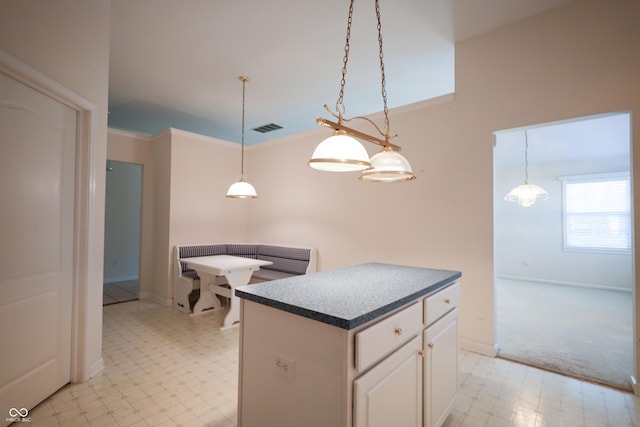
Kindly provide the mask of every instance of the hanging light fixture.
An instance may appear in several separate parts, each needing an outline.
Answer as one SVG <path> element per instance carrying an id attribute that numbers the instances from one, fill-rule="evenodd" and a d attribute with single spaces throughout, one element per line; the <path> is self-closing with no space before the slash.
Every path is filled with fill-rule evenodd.
<path id="1" fill-rule="evenodd" d="M 369 121 L 376 129 L 384 139 L 378 138 L 345 126 L 343 122 L 351 120 L 344 117 L 345 107 L 343 102 L 346 72 L 350 48 L 350 37 L 354 0 L 350 0 L 347 29 L 339 96 L 335 108 L 335 112 L 331 111 L 325 103 L 324 107 L 338 122 L 320 118 L 315 121 L 319 124 L 334 129 L 334 134 L 320 143 L 316 148 L 308 165 L 315 169 L 338 172 L 363 171 L 359 179 L 371 182 L 396 182 L 412 180 L 416 178 L 411 169 L 409 162 L 399 153 L 400 147 L 391 143 L 390 128 L 388 114 L 386 84 L 383 57 L 383 52 L 379 0 L 375 0 L 375 6 L 377 21 L 379 56 L 381 75 L 381 91 L 384 105 L 385 131 L 381 131 L 372 121 L 365 117 L 354 117 Z M 368 154 L 360 142 L 356 138 L 382 146 L 382 151 L 369 159 Z"/>
<path id="2" fill-rule="evenodd" d="M 250 79 L 245 76 L 240 76 L 239 79 L 243 84 L 242 109 L 242 133 L 241 164 L 241 176 L 239 181 L 230 186 L 225 197 L 232 198 L 256 198 L 257 194 L 255 188 L 249 183 L 244 180 L 244 145 L 245 123 L 245 89 L 246 83 Z"/>
<path id="3" fill-rule="evenodd" d="M 537 185 L 528 183 L 528 145 L 527 130 L 525 130 L 525 179 L 523 184 L 518 186 L 509 192 L 504 198 L 505 201 L 517 202 L 520 206 L 529 207 L 539 200 L 547 200 L 551 196 L 544 189 Z"/>

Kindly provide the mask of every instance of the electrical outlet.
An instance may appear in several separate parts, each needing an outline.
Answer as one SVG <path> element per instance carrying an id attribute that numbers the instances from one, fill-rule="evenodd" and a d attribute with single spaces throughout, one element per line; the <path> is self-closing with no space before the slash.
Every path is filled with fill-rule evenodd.
<path id="1" fill-rule="evenodd" d="M 274 353 L 273 362 L 273 366 L 275 371 L 279 374 L 287 378 L 292 381 L 294 379 L 295 367 L 295 362 L 292 360 L 280 354 Z"/>

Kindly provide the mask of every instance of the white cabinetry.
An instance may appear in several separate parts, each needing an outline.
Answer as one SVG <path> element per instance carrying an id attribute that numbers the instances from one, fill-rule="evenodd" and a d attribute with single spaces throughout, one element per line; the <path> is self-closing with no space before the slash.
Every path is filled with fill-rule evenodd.
<path id="1" fill-rule="evenodd" d="M 423 346 L 425 354 L 424 369 L 424 427 L 440 427 L 453 407 L 459 389 L 458 366 L 458 327 L 459 283 L 456 283 L 426 298 L 424 302 L 424 322 L 427 327 L 423 334 L 424 339 Z"/>
<path id="2" fill-rule="evenodd" d="M 424 335 L 425 358 L 424 365 L 424 427 L 440 427 L 453 407 L 459 389 L 458 368 L 458 335 L 457 308 L 453 310 L 425 330 Z"/>
<path id="3" fill-rule="evenodd" d="M 357 371 L 362 372 L 369 368 L 373 363 L 377 362 L 414 336 L 420 334 L 423 328 L 422 321 L 422 308 L 420 303 L 414 303 L 414 304 L 379 322 L 364 329 L 356 334 L 355 339 L 355 348 L 356 352 L 355 367 Z"/>
<path id="4" fill-rule="evenodd" d="M 416 427 L 432 427 L 441 425 L 450 411 L 458 391 L 458 353 L 457 308 L 459 297 L 459 286 L 457 282 L 452 283 L 427 296 L 417 297 L 391 312 L 378 316 L 352 329 L 346 329 L 246 299 L 241 299 L 242 315 L 240 325 L 240 373 L 238 423 L 241 427 L 325 426 L 348 427 L 385 427 L 389 426 Z"/>
<path id="5" fill-rule="evenodd" d="M 458 367 L 458 336 L 457 319 L 460 284 L 456 283 L 424 299 L 424 309 L 417 303 L 366 329 L 356 335 L 356 369 L 364 373 L 354 381 L 354 427 L 370 427 L 396 425 L 401 426 L 440 427 L 451 411 L 459 390 Z M 374 361 L 398 347 L 401 342 L 415 335 L 417 325 L 423 337 L 416 337 L 369 370 L 365 371 Z M 421 316 L 420 320 L 416 322 L 416 316 Z"/>
<path id="6" fill-rule="evenodd" d="M 354 427 L 387 427 L 391 426 L 418 427 L 422 424 L 422 384 L 423 360 L 421 356 L 422 343 L 420 337 L 416 336 L 412 340 L 365 374 L 354 381 Z"/>

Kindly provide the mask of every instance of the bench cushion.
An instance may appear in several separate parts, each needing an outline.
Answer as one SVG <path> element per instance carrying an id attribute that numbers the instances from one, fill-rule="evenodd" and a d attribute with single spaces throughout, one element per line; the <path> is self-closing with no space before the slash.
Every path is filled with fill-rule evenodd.
<path id="1" fill-rule="evenodd" d="M 183 271 L 182 276 L 185 277 L 189 278 L 193 280 L 199 280 L 199 276 L 198 276 L 196 271 L 191 269 L 187 269 Z M 183 268 L 184 270 L 184 266 L 183 264 Z"/>
<path id="2" fill-rule="evenodd" d="M 300 275 L 305 274 L 309 263 L 307 261 L 285 258 L 274 257 L 266 256 L 260 256 L 259 259 L 272 262 L 271 265 L 262 266 L 261 269 L 270 270 L 280 271 L 292 274 L 296 274 Z"/>
<path id="3" fill-rule="evenodd" d="M 226 244 L 216 244 L 214 245 L 200 245 L 180 246 L 178 256 L 180 258 L 185 258 L 202 256 L 221 255 L 226 254 L 227 246 Z M 185 263 L 181 261 L 181 266 L 183 274 L 193 272 L 196 279 L 197 277 L 194 270 L 189 269 Z"/>
<path id="4" fill-rule="evenodd" d="M 217 244 L 213 245 L 202 245 L 180 246 L 179 249 L 179 258 L 197 257 L 201 256 L 222 255 L 226 254 L 226 244 Z"/>
<path id="5" fill-rule="evenodd" d="M 254 272 L 252 276 L 254 278 L 260 279 L 268 281 L 286 278 L 291 277 L 296 275 L 293 274 L 280 271 L 272 270 L 265 269 L 265 267 L 261 267 L 259 271 Z"/>
<path id="6" fill-rule="evenodd" d="M 285 247 L 281 246 L 276 246 L 260 245 L 258 249 L 258 258 L 264 260 L 272 262 L 274 264 L 261 267 L 262 270 L 266 270 L 288 273 L 287 277 L 290 275 L 298 275 L 305 274 L 309 265 L 310 253 L 310 249 Z"/>
<path id="7" fill-rule="evenodd" d="M 226 255 L 238 256 L 247 258 L 258 259 L 258 245 L 252 244 L 226 244 Z"/>
<path id="8" fill-rule="evenodd" d="M 285 258 L 308 261 L 310 260 L 310 255 L 311 251 L 310 249 L 290 247 L 281 246 L 263 245 L 259 245 L 257 249 L 258 249 L 258 254 L 262 259 L 262 256 L 268 256 L 272 257 Z"/>
<path id="9" fill-rule="evenodd" d="M 269 245 L 235 243 L 233 244 L 191 245 L 183 246 L 178 246 L 179 252 L 177 257 L 182 258 L 216 255 L 230 255 L 256 259 L 260 259 L 272 262 L 272 265 L 262 267 L 260 271 L 255 272 L 253 276 L 266 280 L 273 280 L 297 275 L 306 274 L 311 258 L 311 249 L 293 247 Z M 186 263 L 181 263 L 182 275 L 194 279 L 198 279 L 197 273 L 193 270 L 188 268 Z"/>

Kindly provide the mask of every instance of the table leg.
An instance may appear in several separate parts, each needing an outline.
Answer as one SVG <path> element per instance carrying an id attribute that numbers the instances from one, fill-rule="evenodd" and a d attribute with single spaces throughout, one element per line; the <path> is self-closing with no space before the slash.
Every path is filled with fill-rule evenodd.
<path id="1" fill-rule="evenodd" d="M 248 269 L 247 270 L 235 271 L 225 274 L 231 289 L 230 308 L 224 320 L 223 325 L 220 329 L 223 330 L 232 327 L 234 323 L 239 322 L 240 312 L 239 307 L 240 303 L 239 298 L 235 296 L 234 288 L 248 284 L 253 272 L 252 270 Z"/>
<path id="2" fill-rule="evenodd" d="M 221 303 L 214 293 L 210 291 L 211 284 L 216 285 L 216 276 L 207 274 L 203 274 L 199 272 L 198 274 L 200 278 L 200 296 L 193 310 L 193 314 L 201 313 L 208 309 L 217 309 L 221 308 Z"/>

